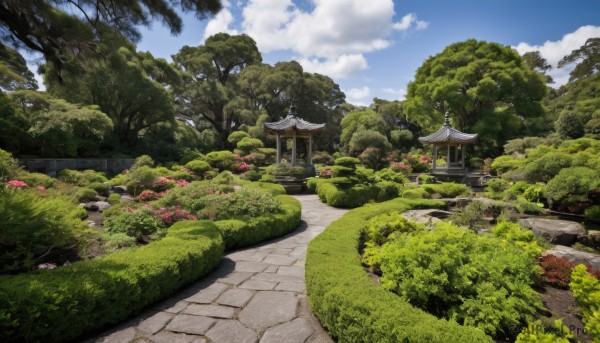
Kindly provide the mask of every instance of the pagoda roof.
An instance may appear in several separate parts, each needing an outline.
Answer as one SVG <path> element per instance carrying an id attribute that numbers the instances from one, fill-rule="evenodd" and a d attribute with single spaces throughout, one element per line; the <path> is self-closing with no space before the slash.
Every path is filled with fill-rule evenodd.
<path id="1" fill-rule="evenodd" d="M 301 131 L 318 132 L 324 130 L 326 124 L 317 124 L 308 122 L 296 116 L 295 110 L 295 106 L 292 106 L 288 115 L 284 118 L 276 122 L 264 123 L 264 127 L 266 132 L 279 133 L 285 132 L 296 131 Z"/>
<path id="2" fill-rule="evenodd" d="M 448 113 L 445 117 L 445 122 L 443 126 L 436 132 L 430 135 L 423 137 L 419 137 L 418 139 L 421 143 L 430 144 L 457 144 L 474 143 L 479 135 L 477 134 L 470 134 L 464 133 L 455 129 L 451 127 L 449 120 Z"/>

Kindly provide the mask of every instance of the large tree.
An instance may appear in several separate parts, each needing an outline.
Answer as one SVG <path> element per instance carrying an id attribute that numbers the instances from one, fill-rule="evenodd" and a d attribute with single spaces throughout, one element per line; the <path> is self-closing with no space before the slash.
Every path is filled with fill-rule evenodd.
<path id="1" fill-rule="evenodd" d="M 417 71 L 414 81 L 409 84 L 407 98 L 409 103 L 408 110 L 413 113 L 426 113 L 440 120 L 445 111 L 450 113 L 457 128 L 466 132 L 477 130 L 482 141 L 478 146 L 482 155 L 499 153 L 507 137 L 524 133 L 528 118 L 534 118 L 545 114 L 540 102 L 547 92 L 544 77 L 526 65 L 516 51 L 509 47 L 483 41 L 469 40 L 450 45 L 442 52 L 427 59 Z M 431 130 L 438 129 L 432 126 Z"/>
<path id="2" fill-rule="evenodd" d="M 181 71 L 182 82 L 174 88 L 177 116 L 185 120 L 193 122 L 198 129 L 205 128 L 207 123 L 219 133 L 221 144 L 227 144 L 227 137 L 249 118 L 244 118 L 248 113 L 249 104 L 238 86 L 238 79 L 240 72 L 250 65 L 259 64 L 262 58 L 254 40 L 246 35 L 230 35 L 223 32 L 207 38 L 205 45 L 194 47 L 184 46 L 173 58 L 174 63 Z"/>
<path id="3" fill-rule="evenodd" d="M 600 71 L 600 38 L 589 38 L 584 45 L 578 49 L 574 50 L 558 62 L 558 67 L 561 68 L 572 63 L 577 63 L 577 64 L 570 74 L 570 81 L 575 81 L 595 74 Z"/>
<path id="4" fill-rule="evenodd" d="M 33 74 L 27 67 L 25 59 L 15 50 L 7 46 L 0 43 L 0 91 L 9 91 L 17 89 L 37 89 L 38 86 Z"/>
<path id="5" fill-rule="evenodd" d="M 221 7 L 221 0 L 2 0 L 0 4 L 0 42 L 16 48 L 23 48 L 42 53 L 48 63 L 52 63 L 56 71 L 60 71 L 64 65 L 83 55 L 96 51 L 96 46 L 103 38 L 107 31 L 115 31 L 134 43 L 142 37 L 137 26 L 150 26 L 153 20 L 159 20 L 170 29 L 174 35 L 182 30 L 182 21 L 175 8 L 179 8 L 183 12 L 193 12 L 197 17 L 202 18 L 209 14 L 217 13 Z"/>
<path id="6" fill-rule="evenodd" d="M 89 105 L 96 105 L 111 118 L 114 125 L 115 148 L 132 149 L 142 134 L 158 123 L 174 120 L 173 104 L 164 85 L 176 83 L 178 79 L 176 71 L 163 59 L 156 59 L 149 53 L 136 53 L 134 46 L 118 35 L 113 35 L 110 39 L 106 39 L 98 48 L 106 58 L 88 60 L 65 69 L 65 77 L 62 82 L 57 78 L 52 65 L 45 66 L 45 79 L 49 93 L 74 103 Z"/>
<path id="7" fill-rule="evenodd" d="M 521 56 L 524 62 L 532 69 L 544 74 L 547 83 L 552 83 L 554 82 L 551 76 L 545 74 L 548 70 L 552 69 L 551 65 L 547 63 L 547 60 L 542 57 L 540 52 L 536 50 L 537 51 L 530 51 L 525 53 Z"/>

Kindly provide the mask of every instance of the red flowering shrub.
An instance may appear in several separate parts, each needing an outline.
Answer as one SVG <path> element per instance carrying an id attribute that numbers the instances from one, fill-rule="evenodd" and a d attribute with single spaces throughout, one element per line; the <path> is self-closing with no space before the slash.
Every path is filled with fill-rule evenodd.
<path id="1" fill-rule="evenodd" d="M 189 185 L 189 182 L 183 179 L 179 180 L 177 180 L 176 183 L 176 187 L 184 187 Z"/>
<path id="2" fill-rule="evenodd" d="M 335 174 L 332 168 L 326 167 L 320 172 L 319 176 L 322 178 L 330 178 L 334 176 Z"/>
<path id="3" fill-rule="evenodd" d="M 241 173 L 245 172 L 249 169 L 250 165 L 245 162 L 242 162 L 241 164 L 237 166 L 236 170 Z"/>
<path id="4" fill-rule="evenodd" d="M 568 288 L 570 280 L 571 273 L 574 266 L 566 257 L 558 257 L 552 254 L 548 254 L 537 259 L 537 263 L 542 267 L 542 273 L 540 276 L 540 280 L 544 283 L 551 285 L 558 288 Z"/>
<path id="5" fill-rule="evenodd" d="M 151 184 L 149 188 L 157 192 L 161 192 L 174 187 L 175 186 L 175 182 L 165 177 L 157 177 Z"/>
<path id="6" fill-rule="evenodd" d="M 170 207 L 162 208 L 155 210 L 154 213 L 155 218 L 162 220 L 163 223 L 167 225 L 171 225 L 178 221 L 189 220 L 196 220 L 197 218 L 196 216 L 192 215 L 187 211 L 182 209 L 178 206 L 173 206 L 175 207 Z"/>
<path id="7" fill-rule="evenodd" d="M 390 168 L 395 172 L 401 173 L 406 176 L 410 174 L 412 170 L 412 168 L 410 165 L 403 162 L 390 162 Z"/>
<path id="8" fill-rule="evenodd" d="M 28 186 L 25 182 L 18 180 L 11 180 L 6 183 L 7 188 L 8 187 L 17 188 L 27 187 Z"/>
<path id="9" fill-rule="evenodd" d="M 161 193 L 158 193 L 151 190 L 144 190 L 139 196 L 139 200 L 144 202 L 151 201 L 159 199 L 162 195 Z"/>

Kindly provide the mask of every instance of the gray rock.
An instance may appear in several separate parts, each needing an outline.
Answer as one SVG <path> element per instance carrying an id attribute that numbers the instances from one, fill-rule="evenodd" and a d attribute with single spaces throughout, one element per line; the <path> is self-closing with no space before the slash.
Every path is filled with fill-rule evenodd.
<path id="1" fill-rule="evenodd" d="M 120 194 L 126 194 L 127 192 L 127 187 L 122 185 L 120 186 L 114 186 L 113 189 L 114 192 Z"/>
<path id="2" fill-rule="evenodd" d="M 96 202 L 87 202 L 89 203 L 84 203 L 82 207 L 86 210 L 89 211 L 98 211 L 99 209 L 99 207 Z"/>
<path id="3" fill-rule="evenodd" d="M 214 342 L 225 343 L 253 343 L 257 341 L 258 337 L 256 332 L 244 326 L 239 322 L 235 320 L 221 320 L 205 335 Z"/>
<path id="4" fill-rule="evenodd" d="M 259 329 L 264 329 L 290 320 L 296 317 L 296 311 L 298 303 L 298 299 L 294 293 L 277 291 L 261 291 L 256 294 L 245 308 L 240 312 L 239 317 L 240 322 L 252 328 Z"/>
<path id="5" fill-rule="evenodd" d="M 110 208 L 111 206 L 108 202 L 102 201 L 98 201 L 95 203 L 98 208 L 98 211 L 101 212 L 102 212 Z"/>
<path id="6" fill-rule="evenodd" d="M 577 240 L 582 244 L 596 249 L 600 249 L 600 231 L 593 230 L 589 230 L 586 234 L 578 236 Z"/>
<path id="7" fill-rule="evenodd" d="M 584 235 L 585 231 L 581 224 L 575 222 L 534 217 L 536 218 L 527 218 L 521 219 L 517 222 L 522 226 L 531 229 L 536 234 L 543 237 L 548 242 L 553 244 L 570 246 L 576 242 L 578 236 Z"/>
<path id="8" fill-rule="evenodd" d="M 124 194 L 126 195 L 122 195 L 120 200 L 122 201 L 126 201 L 135 202 L 137 201 L 135 197 L 131 196 L 132 195 Z"/>
<path id="9" fill-rule="evenodd" d="M 302 343 L 306 341 L 314 331 L 311 327 L 308 321 L 302 318 L 298 318 L 292 321 L 268 329 L 265 333 L 259 343 L 277 343 L 281 342 L 292 343 Z"/>
<path id="10" fill-rule="evenodd" d="M 193 315 L 184 314 L 180 314 L 175 316 L 166 328 L 166 330 L 177 332 L 188 333 L 186 334 L 204 335 L 215 322 L 215 319 L 206 317 Z"/>
<path id="11" fill-rule="evenodd" d="M 571 262 L 577 264 L 584 264 L 592 266 L 595 269 L 600 270 L 600 255 L 592 253 L 580 251 L 574 249 L 570 247 L 558 245 L 553 248 L 548 250 L 545 254 L 550 254 L 554 255 L 558 257 L 565 257 Z"/>

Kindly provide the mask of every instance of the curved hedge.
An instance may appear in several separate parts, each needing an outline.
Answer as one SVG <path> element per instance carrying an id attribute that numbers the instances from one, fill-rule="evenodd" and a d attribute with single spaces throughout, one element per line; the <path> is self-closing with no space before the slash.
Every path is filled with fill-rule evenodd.
<path id="1" fill-rule="evenodd" d="M 412 306 L 400 297 L 376 285 L 363 268 L 358 252 L 362 230 L 367 220 L 376 215 L 393 211 L 401 212 L 414 208 L 444 207 L 443 202 L 431 200 L 412 200 L 400 198 L 383 203 L 365 206 L 351 211 L 333 223 L 309 244 L 306 265 L 306 282 L 310 306 L 328 332 L 340 342 L 492 342 L 491 338 L 478 329 L 459 325 L 454 322 L 438 318 Z"/>
<path id="2" fill-rule="evenodd" d="M 218 265 L 226 248 L 247 246 L 269 238 L 280 236 L 295 229 L 300 221 L 301 206 L 299 201 L 288 195 L 277 195 L 284 212 L 241 220 L 209 221 L 186 221 L 178 222 L 169 228 L 166 237 L 142 247 L 123 250 L 94 260 L 77 262 L 70 266 L 51 270 L 41 270 L 25 274 L 0 277 L 0 341 L 6 342 L 19 341 L 68 341 L 90 331 L 109 325 L 113 325 L 140 311 L 146 306 L 170 295 L 182 286 L 208 273 Z"/>
<path id="3" fill-rule="evenodd" d="M 322 202 L 334 207 L 347 208 L 356 208 L 373 201 L 385 201 L 399 196 L 402 186 L 393 182 L 383 181 L 376 183 L 354 184 L 354 186 L 348 178 L 339 177 L 341 178 L 323 179 L 310 179 L 308 182 L 308 189 L 316 192 Z"/>

